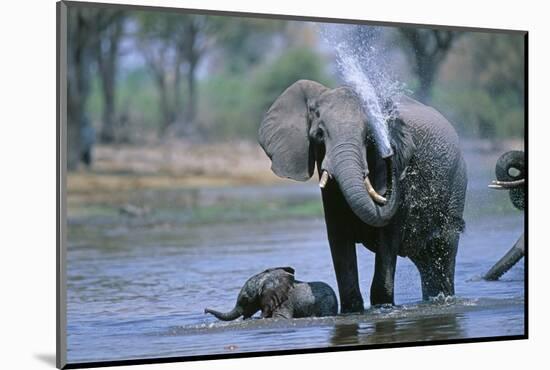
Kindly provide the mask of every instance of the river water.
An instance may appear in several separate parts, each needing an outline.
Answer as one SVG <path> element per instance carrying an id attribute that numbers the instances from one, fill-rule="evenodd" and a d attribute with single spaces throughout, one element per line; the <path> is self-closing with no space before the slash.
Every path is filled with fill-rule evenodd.
<path id="1" fill-rule="evenodd" d="M 394 308 L 368 308 L 365 314 L 321 318 L 288 320 L 256 319 L 224 323 L 202 312 L 206 306 L 226 311 L 231 308 L 244 281 L 265 268 L 277 266 L 293 266 L 298 280 L 323 280 L 337 290 L 321 209 L 319 190 L 314 182 L 299 184 L 291 182 L 265 186 L 257 186 L 150 190 L 133 193 L 130 198 L 156 202 L 151 214 L 145 217 L 129 218 L 104 205 L 107 210 L 72 215 L 69 211 L 67 326 L 68 362 L 73 363 L 99 361 L 328 347 L 517 335 L 524 334 L 524 260 L 494 283 L 479 279 L 508 249 L 524 231 L 523 213 L 512 208 L 505 193 L 487 190 L 486 185 L 493 176 L 489 165 L 478 167 L 478 159 L 470 157 L 470 179 L 465 217 L 468 228 L 461 237 L 456 267 L 456 298 L 421 303 L 420 277 L 413 264 L 407 259 L 399 258 L 396 275 Z M 367 306 L 375 255 L 359 245 L 358 256 L 361 289 Z"/>

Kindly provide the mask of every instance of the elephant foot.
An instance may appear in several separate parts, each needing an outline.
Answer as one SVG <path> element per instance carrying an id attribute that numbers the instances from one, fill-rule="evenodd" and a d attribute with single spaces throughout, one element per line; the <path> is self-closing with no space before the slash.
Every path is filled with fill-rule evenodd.
<path id="1" fill-rule="evenodd" d="M 445 297 L 454 296 L 454 286 L 453 271 L 449 269 L 445 270 L 445 269 L 434 268 L 430 266 L 423 266 L 419 268 L 421 278 L 422 292 L 423 301 L 431 301 L 435 297 Z"/>
<path id="2" fill-rule="evenodd" d="M 424 254 L 419 256 L 411 257 L 411 259 L 418 269 L 421 279 L 423 301 L 430 301 L 430 297 L 447 297 L 455 295 L 454 282 L 455 264 L 455 260 L 459 237 L 459 233 L 453 233 L 444 238 L 439 238 L 431 241 L 423 250 Z"/>
<path id="3" fill-rule="evenodd" d="M 371 296 L 370 298 L 371 302 L 371 306 L 394 306 L 394 298 L 393 289 L 379 289 L 371 288 Z"/>
<path id="4" fill-rule="evenodd" d="M 341 306 L 341 314 L 362 314 L 364 311 L 364 307 L 362 299 L 361 301 L 355 301 L 349 304 L 344 305 L 343 303 Z"/>
<path id="5" fill-rule="evenodd" d="M 451 281 L 445 278 L 441 278 L 437 280 L 422 281 L 423 300 L 436 303 L 441 301 L 441 300 L 445 301 L 455 296 L 454 287 Z"/>
<path id="6" fill-rule="evenodd" d="M 379 313 L 389 313 L 393 311 L 393 310 L 396 306 L 394 304 L 390 304 L 386 303 L 384 304 L 379 304 L 371 305 L 371 309 Z"/>

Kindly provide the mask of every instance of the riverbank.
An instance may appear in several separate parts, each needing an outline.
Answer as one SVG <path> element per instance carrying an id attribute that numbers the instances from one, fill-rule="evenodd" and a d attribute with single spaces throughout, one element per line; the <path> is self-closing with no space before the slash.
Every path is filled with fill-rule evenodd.
<path id="1" fill-rule="evenodd" d="M 232 219 L 285 217 L 294 215 L 323 217 L 315 176 L 307 184 L 279 178 L 270 171 L 271 162 L 258 144 L 249 142 L 204 143 L 200 144 L 183 141 L 174 141 L 161 144 L 150 144 L 140 147 L 128 145 L 107 146 L 99 145 L 94 149 L 94 163 L 91 169 L 82 168 L 67 175 L 67 199 L 69 220 L 75 217 L 105 217 L 118 220 L 129 217 L 142 218 L 161 212 L 172 215 L 186 215 L 187 219 L 207 221 Z M 486 186 L 494 176 L 494 164 L 499 156 L 506 150 L 523 148 L 523 142 L 519 140 L 502 142 L 497 146 L 489 141 L 463 141 L 463 150 L 468 167 L 470 193 L 474 189 L 481 197 L 503 195 L 486 192 Z M 501 202 L 492 203 L 499 209 L 508 206 L 504 196 Z M 290 198 L 283 195 L 288 187 L 288 194 L 301 194 Z"/>

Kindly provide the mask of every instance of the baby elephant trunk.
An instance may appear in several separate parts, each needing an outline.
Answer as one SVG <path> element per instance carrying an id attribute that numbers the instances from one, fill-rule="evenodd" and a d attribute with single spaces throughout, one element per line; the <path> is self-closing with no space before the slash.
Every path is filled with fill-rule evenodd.
<path id="1" fill-rule="evenodd" d="M 206 308 L 204 312 L 207 313 L 214 315 L 217 318 L 223 321 L 231 321 L 236 319 L 242 315 L 242 310 L 237 306 L 228 312 L 220 312 L 212 309 Z"/>

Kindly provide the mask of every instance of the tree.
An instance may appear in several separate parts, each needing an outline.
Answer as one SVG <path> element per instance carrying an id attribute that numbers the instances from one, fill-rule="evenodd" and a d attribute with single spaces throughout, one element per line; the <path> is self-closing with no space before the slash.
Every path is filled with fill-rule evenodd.
<path id="1" fill-rule="evenodd" d="M 159 102 L 162 119 L 159 132 L 162 136 L 169 127 L 174 126 L 176 134 L 183 135 L 195 132 L 196 128 L 197 95 L 196 86 L 196 79 L 197 67 L 201 59 L 209 47 L 209 32 L 211 25 L 207 16 L 195 15 L 149 13 L 141 15 L 137 38 L 139 47 L 151 72 L 159 94 Z M 182 102 L 182 71 L 184 75 L 187 95 L 186 103 Z M 184 107 L 182 112 L 180 106 Z"/>
<path id="2" fill-rule="evenodd" d="M 215 37 L 216 47 L 216 52 L 213 58 L 219 70 L 226 71 L 232 74 L 246 74 L 248 70 L 259 64 L 266 55 L 273 50 L 273 39 L 277 36 L 282 36 L 287 23 L 277 20 L 271 20 L 248 18 L 211 17 L 212 33 Z"/>
<path id="3" fill-rule="evenodd" d="M 259 121 L 268 108 L 285 89 L 297 80 L 304 79 L 314 80 L 326 85 L 330 86 L 332 82 L 325 72 L 324 65 L 322 57 L 313 50 L 305 48 L 293 48 L 286 51 L 270 63 L 264 66 L 257 75 L 254 84 L 254 88 L 256 92 L 255 100 L 257 113 L 255 118 Z"/>
<path id="4" fill-rule="evenodd" d="M 105 143 L 110 143 L 115 141 L 115 115 L 116 111 L 115 106 L 115 88 L 120 42 L 123 34 L 124 20 L 124 15 L 120 12 L 110 14 L 106 12 L 102 12 L 97 15 L 96 22 L 97 32 L 99 39 L 96 45 L 96 54 L 98 70 L 100 76 L 103 101 L 103 105 L 102 124 L 100 134 L 100 140 Z"/>
<path id="5" fill-rule="evenodd" d="M 441 64 L 445 59 L 452 46 L 461 34 L 455 31 L 432 29 L 408 28 L 399 28 L 399 34 L 409 47 L 411 52 L 407 54 L 413 65 L 413 69 L 419 80 L 419 87 L 416 92 L 416 96 L 422 101 L 427 102 L 431 99 L 431 92 L 435 77 Z"/>
<path id="6" fill-rule="evenodd" d="M 522 137 L 524 130 L 524 54 L 523 35 L 469 32 L 463 35 L 453 48 L 439 72 L 439 77 L 435 85 L 432 104 L 449 118 L 462 136 L 480 138 L 492 141 L 497 146 L 501 138 Z"/>
<path id="7" fill-rule="evenodd" d="M 90 81 L 91 69 L 94 63 L 95 51 L 100 40 L 99 36 L 116 18 L 118 13 L 105 10 L 75 7 L 68 7 L 67 24 L 68 29 L 67 42 L 67 137 L 68 144 L 67 165 L 69 170 L 75 169 L 81 160 L 90 166 L 92 161 L 91 151 L 95 138 L 95 134 L 86 110 L 86 105 L 90 90 Z"/>
<path id="8" fill-rule="evenodd" d="M 477 123 L 477 133 L 481 138 L 494 139 L 499 137 L 522 136 L 524 127 L 524 99 L 525 95 L 524 62 L 524 53 L 523 36 L 510 34 L 488 34 L 472 34 L 467 44 L 472 52 L 471 63 L 469 67 L 472 72 L 470 83 L 471 91 L 478 91 L 476 99 L 472 98 L 468 108 L 472 112 L 473 121 Z"/>
<path id="9" fill-rule="evenodd" d="M 72 8 L 68 7 L 67 58 L 68 63 L 67 76 L 67 165 L 69 170 L 75 169 L 80 162 L 81 148 L 80 131 L 86 120 L 84 107 L 86 99 L 89 93 L 89 79 L 91 58 L 87 47 L 88 41 L 86 36 L 87 34 L 88 24 L 85 11 L 78 8 Z"/>
<path id="10" fill-rule="evenodd" d="M 476 36 L 477 45 L 473 50 L 473 68 L 477 78 L 472 82 L 479 86 L 484 88 L 494 97 L 503 94 L 509 94 L 511 103 L 519 105 L 523 105 L 524 101 L 525 87 L 525 81 L 523 77 L 525 69 L 524 60 L 524 41 L 522 35 L 484 34 Z"/>

